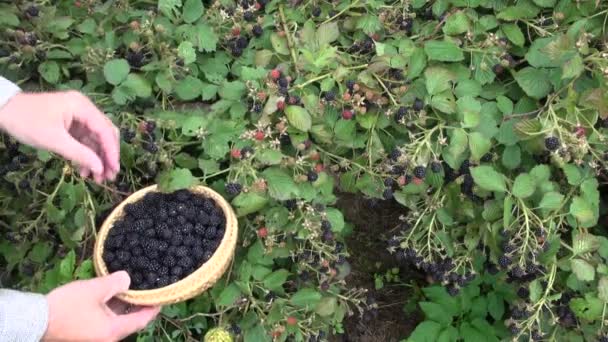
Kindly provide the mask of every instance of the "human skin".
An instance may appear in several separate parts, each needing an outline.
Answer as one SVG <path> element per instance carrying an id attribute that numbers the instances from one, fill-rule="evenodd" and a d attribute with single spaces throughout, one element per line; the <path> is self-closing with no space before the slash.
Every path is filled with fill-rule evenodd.
<path id="1" fill-rule="evenodd" d="M 108 180 L 114 180 L 119 170 L 119 131 L 113 124 L 85 95 L 75 91 L 31 93 L 22 92 L 12 97 L 0 110 L 0 128 L 22 143 L 56 153 L 78 165 L 82 177 L 91 177 L 98 183 Z M 46 296 L 49 311 L 48 324 L 43 340 L 48 341 L 116 341 L 144 328 L 160 311 L 160 307 L 138 307 L 125 314 L 127 305 L 115 299 L 115 296 L 128 290 L 130 283 L 129 275 L 122 270 L 108 276 L 84 281 L 76 281 L 55 289 Z"/>

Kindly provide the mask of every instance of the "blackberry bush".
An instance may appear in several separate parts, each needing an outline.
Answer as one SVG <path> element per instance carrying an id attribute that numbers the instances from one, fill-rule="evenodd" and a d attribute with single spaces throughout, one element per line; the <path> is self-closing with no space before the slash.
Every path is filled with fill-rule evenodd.
<path id="1" fill-rule="evenodd" d="M 408 279 L 418 294 L 392 300 L 423 311 L 425 319 L 401 337 L 410 341 L 431 340 L 548 340 L 591 341 L 606 339 L 608 242 L 605 215 L 606 157 L 608 48 L 605 37 L 607 2 L 590 0 L 358 1 L 158 1 L 115 1 L 111 7 L 91 1 L 64 2 L 18 1 L 1 3 L 0 73 L 29 90 L 77 89 L 88 95 L 121 130 L 121 171 L 116 182 L 98 185 L 84 181 L 72 166 L 46 152 L 19 145 L 6 136 L 0 136 L 0 225 L 4 230 L 0 244 L 3 286 L 45 292 L 68 281 L 94 276 L 89 253 L 96 229 L 111 209 L 133 191 L 156 183 L 171 199 L 154 202 L 151 217 L 145 206 L 133 205 L 108 243 L 105 260 L 111 269 L 128 268 L 134 288 L 151 288 L 173 283 L 211 256 L 222 233 L 222 218 L 209 202 L 195 198 L 184 204 L 185 189 L 196 184 L 208 185 L 225 196 L 238 213 L 241 233 L 235 263 L 212 290 L 186 303 L 167 307 L 154 325 L 140 335 L 141 339 L 193 340 L 217 327 L 237 341 L 316 341 L 342 334 L 352 337 L 348 322 L 354 317 L 377 318 L 379 308 L 370 306 L 349 275 L 351 257 L 366 251 L 350 251 L 347 241 L 353 228 L 335 206 L 346 191 L 374 200 L 369 203 L 400 205 L 394 227 L 380 227 L 371 239 L 385 238 L 400 267 L 422 273 L 424 280 Z M 365 215 L 377 215 L 376 206 L 365 207 Z"/>

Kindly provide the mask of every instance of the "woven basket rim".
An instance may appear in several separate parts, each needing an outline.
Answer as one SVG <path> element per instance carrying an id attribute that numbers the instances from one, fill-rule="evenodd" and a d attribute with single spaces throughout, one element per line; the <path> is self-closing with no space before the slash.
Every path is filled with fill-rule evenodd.
<path id="1" fill-rule="evenodd" d="M 160 288 L 145 290 L 129 290 L 117 296 L 121 300 L 132 304 L 147 305 L 158 305 L 181 302 L 203 292 L 222 276 L 231 262 L 236 246 L 236 236 L 238 232 L 238 223 L 234 211 L 228 202 L 218 193 L 212 189 L 201 185 L 197 185 L 187 189 L 193 192 L 212 199 L 222 211 L 226 219 L 225 233 L 218 247 L 214 252 L 211 258 L 192 273 L 177 282 Z M 109 272 L 103 258 L 103 252 L 106 238 L 115 221 L 121 218 L 124 213 L 124 207 L 141 199 L 148 193 L 158 191 L 158 186 L 154 184 L 133 193 L 116 206 L 104 221 L 97 234 L 93 255 L 94 266 L 98 276 L 107 276 Z"/>

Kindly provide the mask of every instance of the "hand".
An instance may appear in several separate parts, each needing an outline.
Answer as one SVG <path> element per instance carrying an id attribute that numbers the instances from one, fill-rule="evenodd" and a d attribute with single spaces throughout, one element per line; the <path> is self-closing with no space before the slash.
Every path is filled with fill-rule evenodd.
<path id="1" fill-rule="evenodd" d="M 119 131 L 105 115 L 82 93 L 75 91 L 44 93 L 20 93 L 11 98 L 0 110 L 0 127 L 21 142 L 37 148 L 44 149 L 57 153 L 65 158 L 74 162 L 80 166 L 80 174 L 84 177 L 92 175 L 96 182 L 101 183 L 104 179 L 113 180 L 119 170 Z"/>
<path id="2" fill-rule="evenodd" d="M 42 341 L 118 341 L 146 327 L 149 322 L 153 320 L 160 311 L 159 307 L 140 307 L 130 313 L 124 314 L 127 304 L 111 298 L 118 294 L 126 292 L 130 284 L 129 276 L 124 270 L 104 277 L 90 280 L 73 282 L 52 291 L 47 297 L 49 308 L 49 320 L 47 330 Z"/>

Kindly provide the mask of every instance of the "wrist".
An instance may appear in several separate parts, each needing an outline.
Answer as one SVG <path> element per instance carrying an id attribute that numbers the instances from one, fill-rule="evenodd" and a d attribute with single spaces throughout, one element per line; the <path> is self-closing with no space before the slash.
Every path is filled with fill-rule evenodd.
<path id="1" fill-rule="evenodd" d="M 11 120 L 15 121 L 15 118 L 19 118 L 24 110 L 24 108 L 28 101 L 28 94 L 20 91 L 15 93 L 9 98 L 2 102 L 3 99 L 0 99 L 0 129 L 6 131 Z M 4 96 L 3 93 L 0 97 Z"/>

